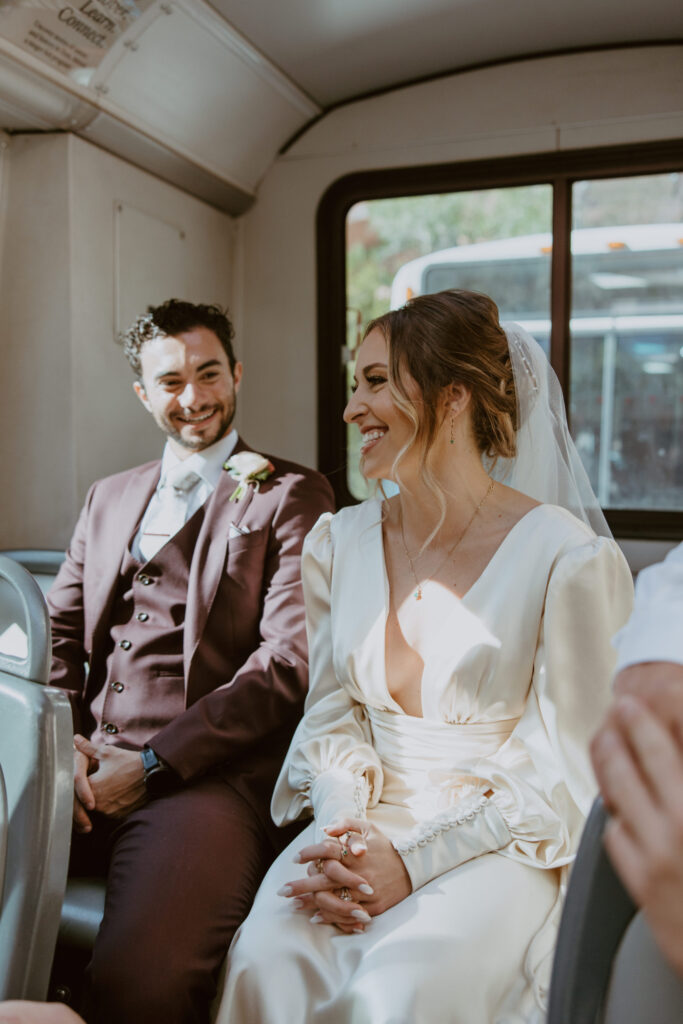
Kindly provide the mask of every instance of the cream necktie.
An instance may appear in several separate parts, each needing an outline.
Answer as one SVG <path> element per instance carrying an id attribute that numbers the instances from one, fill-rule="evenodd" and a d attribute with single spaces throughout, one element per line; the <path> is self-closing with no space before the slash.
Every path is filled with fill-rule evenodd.
<path id="1" fill-rule="evenodd" d="M 154 504 L 139 540 L 140 553 L 145 561 L 150 560 L 170 538 L 180 530 L 186 521 L 189 504 L 189 495 L 201 480 L 200 476 L 180 463 L 168 471 L 162 484 L 155 493 L 153 500 Z"/>

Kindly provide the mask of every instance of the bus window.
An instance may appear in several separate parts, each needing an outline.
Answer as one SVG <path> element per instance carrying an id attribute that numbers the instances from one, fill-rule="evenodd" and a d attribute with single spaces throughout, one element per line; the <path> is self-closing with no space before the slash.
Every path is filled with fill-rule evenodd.
<path id="1" fill-rule="evenodd" d="M 571 250 L 570 371 L 566 383 L 572 432 L 598 498 L 606 510 L 683 510 L 683 173 L 574 182 Z M 539 227 L 551 218 L 552 186 L 531 186 L 367 202 L 352 208 L 347 223 L 347 298 L 355 302 L 353 334 L 346 349 L 351 361 L 361 322 L 390 307 L 397 308 L 410 297 L 454 287 L 486 292 L 498 303 L 502 320 L 517 320 L 549 351 L 552 238 L 551 230 L 501 235 L 501 228 Z M 435 236 L 446 237 L 449 218 L 456 243 L 398 263 L 399 255 L 409 252 L 410 230 L 415 232 L 414 250 Z M 359 498 L 367 494 L 358 467 L 356 431 L 349 431 L 348 481 L 350 493 Z M 473 209 L 480 209 L 480 236 L 475 239 L 460 226 L 475 223 Z M 505 221 L 515 206 L 526 214 Z M 387 241 L 392 223 L 396 225 L 394 243 Z M 386 284 L 386 270 L 393 267 L 391 285 Z M 622 213 L 629 213 L 634 223 L 624 223 Z M 672 220 L 654 221 L 664 213 Z"/>
<path id="2" fill-rule="evenodd" d="M 571 355 L 569 384 L 572 431 L 601 504 L 608 509 L 683 509 L 683 174 L 663 174 L 574 183 L 573 190 L 572 279 L 570 335 Z M 677 222 L 660 223 L 653 220 L 664 212 L 678 215 Z M 624 227 L 625 213 L 639 221 Z"/>

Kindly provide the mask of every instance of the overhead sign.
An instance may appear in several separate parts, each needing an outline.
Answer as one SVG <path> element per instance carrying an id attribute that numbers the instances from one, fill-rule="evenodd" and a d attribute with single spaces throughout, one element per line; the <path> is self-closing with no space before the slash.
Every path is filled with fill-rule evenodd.
<path id="1" fill-rule="evenodd" d="M 66 0 L 0 0 L 0 35 L 53 67 L 78 79 L 83 79 L 84 71 L 96 68 L 114 43 L 154 0 L 74 0 L 70 3 Z"/>

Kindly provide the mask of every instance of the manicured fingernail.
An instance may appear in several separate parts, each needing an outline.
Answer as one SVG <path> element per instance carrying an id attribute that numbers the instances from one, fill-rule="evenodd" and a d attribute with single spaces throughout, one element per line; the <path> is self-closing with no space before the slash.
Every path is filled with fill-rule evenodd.
<path id="1" fill-rule="evenodd" d="M 292 859 L 294 863 L 298 864 L 303 862 L 302 861 L 301 854 L 297 852 Z"/>
<path id="2" fill-rule="evenodd" d="M 317 924 L 324 922 L 323 916 L 319 913 L 315 913 L 310 919 L 310 923 Z"/>
<path id="3" fill-rule="evenodd" d="M 292 886 L 288 885 L 284 885 L 277 891 L 277 895 L 285 897 L 291 896 L 293 892 Z"/>
<path id="4" fill-rule="evenodd" d="M 360 843 L 358 844 L 352 844 L 350 847 L 351 852 L 355 855 L 359 855 L 365 852 L 367 848 L 364 844 Z"/>
<path id="5" fill-rule="evenodd" d="M 367 923 L 371 922 L 371 918 L 365 911 L 358 909 L 354 909 L 351 913 L 351 915 L 358 920 Z"/>
<path id="6" fill-rule="evenodd" d="M 290 904 L 294 909 L 298 910 L 303 909 L 306 905 L 305 900 L 298 898 L 294 898 Z"/>
<path id="7" fill-rule="evenodd" d="M 354 926 L 352 930 L 354 933 L 358 933 L 362 934 L 365 930 L 363 926 L 359 925 L 358 926 Z"/>
<path id="8" fill-rule="evenodd" d="M 371 886 L 365 883 L 358 885 L 358 890 L 363 893 L 367 895 L 373 895 L 374 891 Z"/>

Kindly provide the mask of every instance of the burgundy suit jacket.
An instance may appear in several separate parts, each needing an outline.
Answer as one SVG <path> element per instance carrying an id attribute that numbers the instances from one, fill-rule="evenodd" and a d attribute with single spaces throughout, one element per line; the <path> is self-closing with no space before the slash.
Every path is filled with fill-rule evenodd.
<path id="1" fill-rule="evenodd" d="M 150 745 L 188 784 L 210 771 L 219 771 L 252 805 L 267 825 L 272 788 L 293 731 L 301 715 L 308 681 L 307 650 L 299 560 L 304 537 L 322 513 L 334 508 L 331 488 L 320 474 L 269 455 L 276 471 L 256 490 L 251 486 L 237 503 L 228 500 L 237 482 L 223 472 L 205 515 L 192 558 L 188 586 L 183 645 L 186 709 L 149 739 Z M 53 634 L 52 684 L 69 691 L 76 729 L 80 730 L 83 711 L 92 698 L 84 665 L 98 645 L 109 643 L 110 616 L 125 547 L 130 543 L 160 478 L 160 460 L 95 482 L 90 488 L 63 565 L 48 596 Z M 235 451 L 246 450 L 241 439 Z"/>

